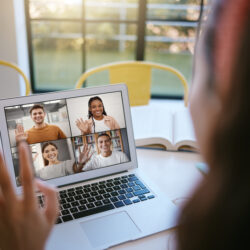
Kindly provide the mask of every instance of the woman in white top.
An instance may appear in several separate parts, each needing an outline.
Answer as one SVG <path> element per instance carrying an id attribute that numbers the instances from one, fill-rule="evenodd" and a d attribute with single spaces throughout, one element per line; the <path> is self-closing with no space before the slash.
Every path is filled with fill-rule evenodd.
<path id="1" fill-rule="evenodd" d="M 76 120 L 76 125 L 79 129 L 83 135 L 93 133 L 105 131 L 109 130 L 120 129 L 120 127 L 116 120 L 112 117 L 107 115 L 101 98 L 97 96 L 90 98 L 88 104 L 88 120 L 84 120 L 81 118 Z"/>
<path id="2" fill-rule="evenodd" d="M 76 166 L 75 159 L 63 161 L 59 161 L 58 158 L 58 150 L 57 146 L 53 143 L 52 142 L 48 142 L 43 145 L 42 150 L 42 155 L 44 162 L 44 167 L 36 172 L 36 176 L 44 180 L 61 177 L 75 173 L 81 172 L 82 171 L 82 167 L 77 165 Z M 82 157 L 81 154 L 79 157 L 83 158 Z"/>

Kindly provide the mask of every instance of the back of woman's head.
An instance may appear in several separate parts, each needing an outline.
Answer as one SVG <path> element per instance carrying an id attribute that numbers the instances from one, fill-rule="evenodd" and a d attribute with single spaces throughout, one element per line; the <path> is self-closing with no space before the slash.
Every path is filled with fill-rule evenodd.
<path id="1" fill-rule="evenodd" d="M 178 233 L 179 250 L 190 249 L 194 250 L 199 249 L 205 250 L 210 249 L 240 249 L 248 246 L 248 225 L 250 221 L 249 211 L 250 207 L 249 189 L 250 169 L 247 163 L 250 152 L 250 121 L 249 116 L 250 104 L 249 100 L 250 88 L 250 35 L 249 31 L 250 23 L 250 0 L 225 0 L 223 1 L 215 1 L 210 17 L 202 35 L 201 41 L 204 51 L 204 57 L 208 66 L 209 76 L 206 83 L 208 95 L 216 95 L 219 101 L 220 109 L 220 116 L 215 122 L 212 132 L 207 142 L 209 146 L 208 153 L 205 158 L 210 167 L 210 171 L 184 208 L 180 220 L 180 226 Z M 196 68 L 198 69 L 198 62 Z"/>
<path id="2" fill-rule="evenodd" d="M 203 42 L 207 57 L 210 61 L 209 66 L 211 76 L 208 83 L 208 87 L 217 95 L 220 101 L 221 109 L 221 119 L 218 119 L 212 140 L 211 155 L 210 159 L 212 165 L 216 164 L 220 161 L 229 164 L 233 162 L 235 164 L 239 157 L 235 157 L 235 153 L 240 149 L 238 153 L 244 156 L 245 154 L 244 150 L 250 150 L 250 147 L 237 147 L 240 145 L 250 145 L 249 137 L 250 133 L 249 127 L 250 123 L 248 116 L 250 105 L 248 101 L 250 90 L 250 73 L 249 69 L 250 57 L 250 36 L 249 32 L 250 22 L 250 0 L 220 0 L 215 2 L 214 11 L 205 33 Z"/>

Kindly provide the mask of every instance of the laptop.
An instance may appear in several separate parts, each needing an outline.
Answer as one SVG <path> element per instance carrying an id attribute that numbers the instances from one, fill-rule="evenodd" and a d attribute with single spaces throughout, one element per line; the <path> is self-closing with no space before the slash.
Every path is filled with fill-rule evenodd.
<path id="1" fill-rule="evenodd" d="M 0 124 L 3 154 L 7 163 L 12 180 L 18 194 L 22 192 L 19 176 L 17 141 L 23 136 L 29 144 L 32 154 L 34 175 L 50 184 L 57 186 L 59 190 L 60 208 L 60 215 L 46 245 L 46 249 L 74 250 L 87 249 L 105 249 L 115 245 L 141 238 L 176 226 L 178 209 L 138 167 L 127 88 L 125 84 L 112 85 L 57 92 L 0 100 L 0 114 L 2 118 Z M 43 207 L 43 196 L 38 193 L 38 200 Z"/>

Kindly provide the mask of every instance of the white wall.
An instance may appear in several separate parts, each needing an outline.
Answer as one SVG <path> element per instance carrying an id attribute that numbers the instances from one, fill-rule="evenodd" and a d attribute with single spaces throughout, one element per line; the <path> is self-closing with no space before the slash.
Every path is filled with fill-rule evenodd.
<path id="1" fill-rule="evenodd" d="M 28 47 L 26 29 L 25 11 L 24 4 L 25 0 L 13 0 L 14 4 L 15 17 L 16 37 L 16 46 L 17 50 L 18 64 L 24 73 L 28 78 L 30 80 L 29 64 L 28 53 Z M 20 95 L 25 95 L 25 84 L 22 78 L 20 76 L 19 80 L 20 90 Z"/>
<path id="2" fill-rule="evenodd" d="M 25 73 L 29 78 L 28 65 L 28 61 L 26 37 L 25 21 L 24 14 L 24 7 L 23 0 L 0 0 L 0 59 L 12 62 L 17 64 Z M 22 80 L 20 83 L 20 78 L 18 74 L 12 69 L 7 68 L 0 65 L 0 98 L 4 98 L 23 95 L 24 93 L 24 84 Z"/>

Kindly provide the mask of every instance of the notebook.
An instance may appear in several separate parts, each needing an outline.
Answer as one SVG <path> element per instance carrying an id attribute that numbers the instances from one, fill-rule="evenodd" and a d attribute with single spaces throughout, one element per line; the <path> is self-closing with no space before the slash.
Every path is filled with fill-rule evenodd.
<path id="1" fill-rule="evenodd" d="M 21 194 L 21 184 L 19 176 L 17 141 L 21 139 L 27 140 L 32 153 L 34 175 L 43 180 L 58 187 L 60 202 L 60 215 L 46 245 L 46 249 L 80 249 L 104 249 L 128 241 L 135 240 L 176 226 L 178 212 L 177 208 L 140 169 L 137 163 L 136 151 L 127 88 L 125 84 L 117 84 L 105 86 L 57 92 L 0 100 L 0 114 L 2 118 L 0 124 L 3 154 L 7 163 L 12 180 L 18 194 Z M 38 194 L 39 203 L 43 206 L 43 196 Z"/>

